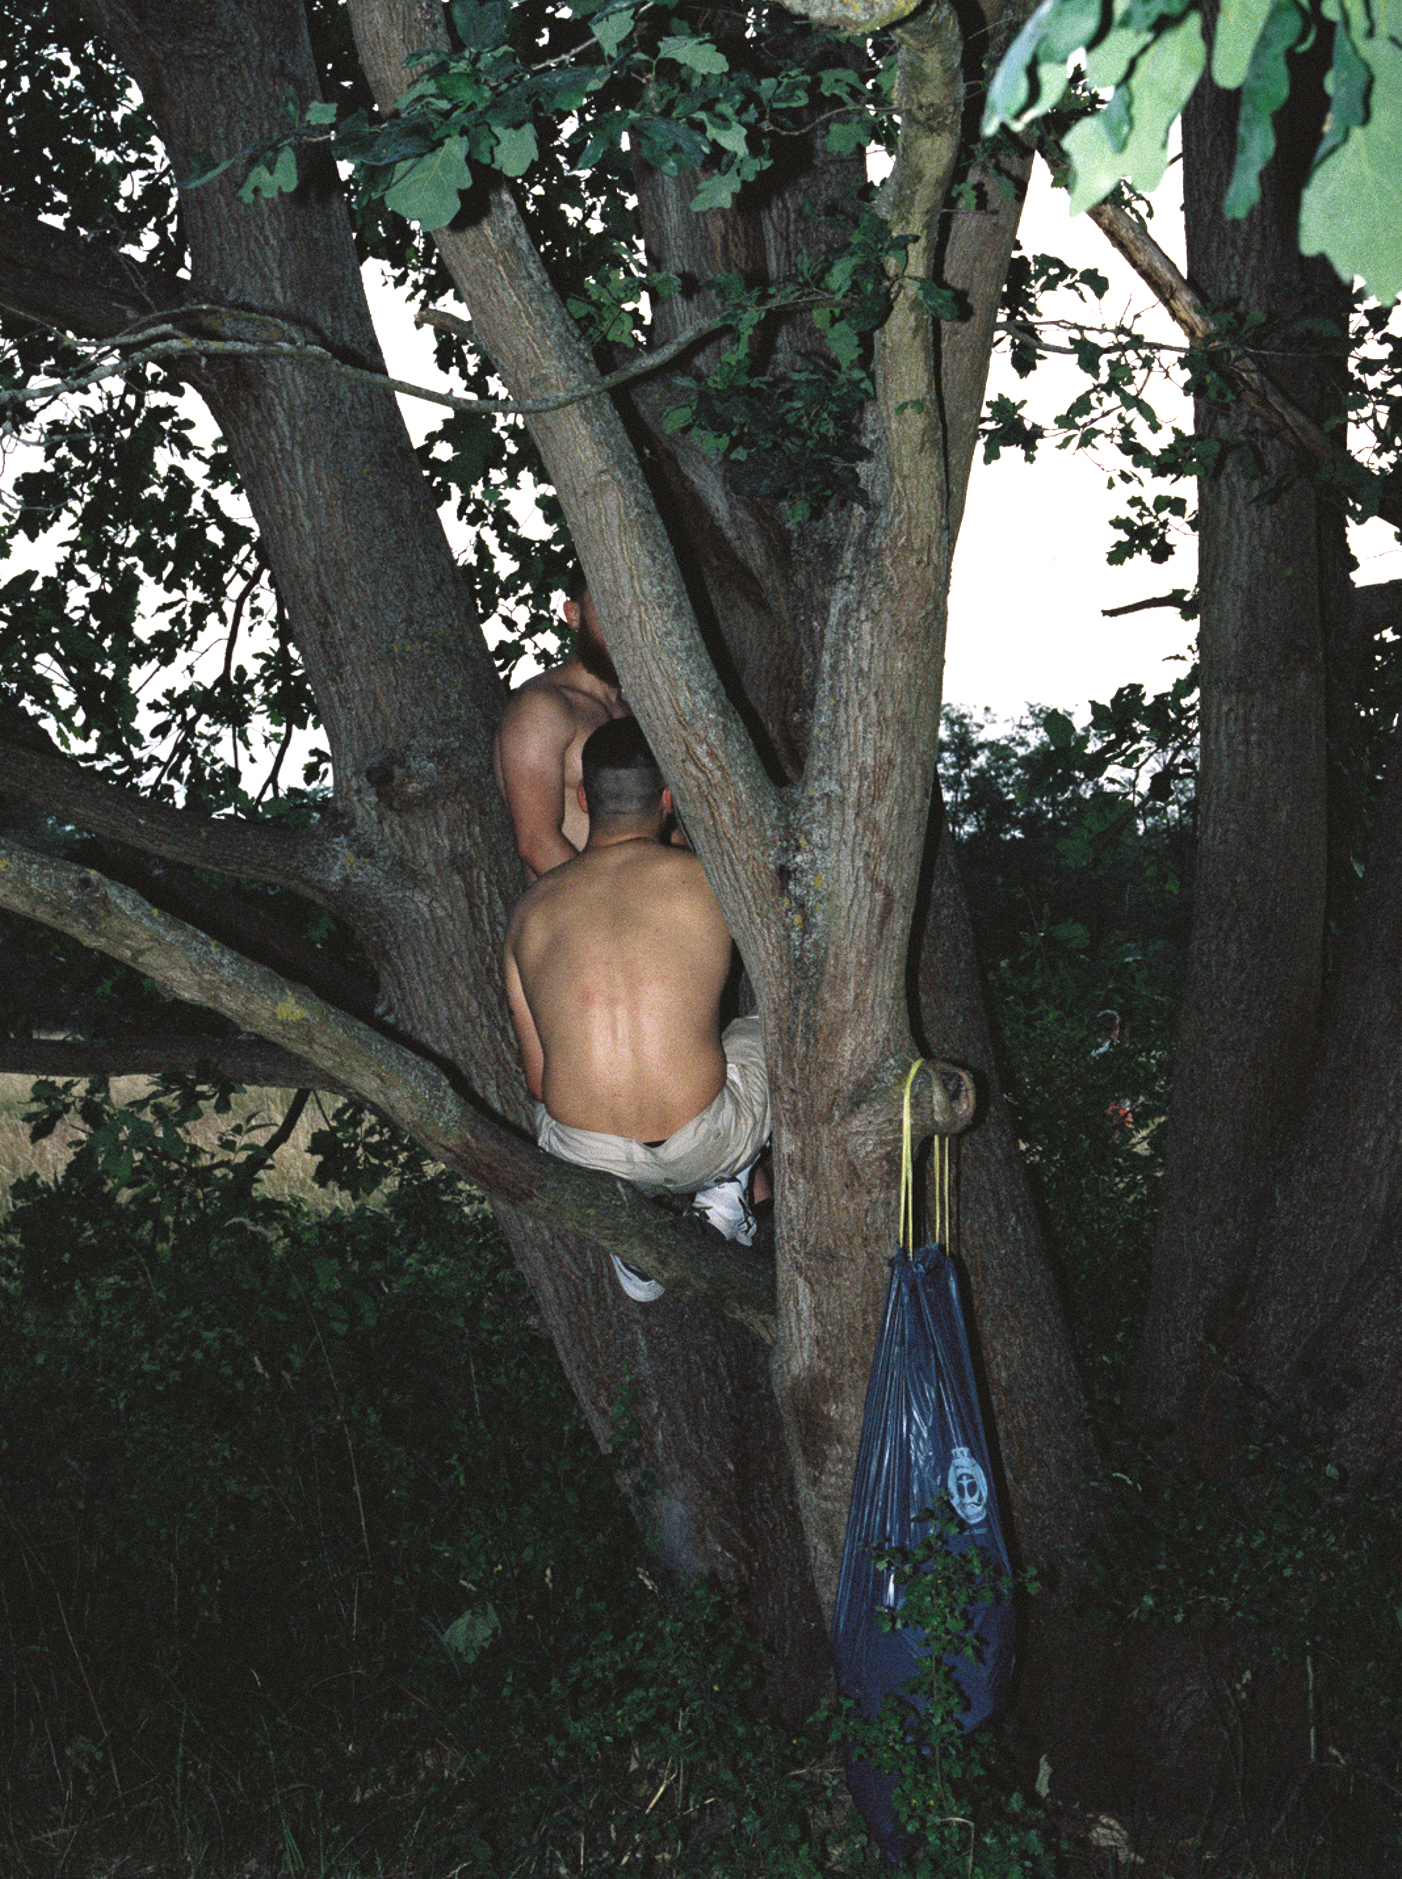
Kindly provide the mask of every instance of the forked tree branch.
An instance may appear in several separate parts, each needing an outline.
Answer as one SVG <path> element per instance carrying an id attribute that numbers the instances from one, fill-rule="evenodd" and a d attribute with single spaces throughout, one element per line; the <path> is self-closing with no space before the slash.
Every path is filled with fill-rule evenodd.
<path id="1" fill-rule="evenodd" d="M 778 990 L 787 962 L 774 937 L 782 932 L 782 895 L 766 863 L 779 845 L 779 797 L 705 647 L 682 573 L 632 442 L 611 399 L 593 398 L 531 417 L 531 431 L 569 524 L 628 696 L 669 779 L 757 987 Z M 435 244 L 472 317 L 475 334 L 510 393 L 549 396 L 598 379 L 589 349 L 551 282 L 511 192 L 504 187 L 492 192 L 485 214 L 434 231 Z M 382 111 L 390 115 L 407 87 L 406 60 L 420 48 L 449 46 L 437 0 L 351 0 L 350 16 L 358 53 Z"/>
<path id="2" fill-rule="evenodd" d="M 88 242 L 10 209 L 0 209 L 0 306 L 30 319 L 94 338 L 111 338 L 141 317 L 175 309 L 188 285 L 97 241 Z"/>

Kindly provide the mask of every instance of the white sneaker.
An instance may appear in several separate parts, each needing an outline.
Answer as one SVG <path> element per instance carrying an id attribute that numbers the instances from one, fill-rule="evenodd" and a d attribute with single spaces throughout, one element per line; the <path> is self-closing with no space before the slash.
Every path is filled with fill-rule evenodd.
<path id="1" fill-rule="evenodd" d="M 750 1202 L 749 1185 L 753 1164 L 739 1173 L 699 1190 L 693 1197 L 692 1208 L 727 1239 L 748 1246 L 753 1242 L 757 1224 Z"/>
<path id="2" fill-rule="evenodd" d="M 623 1262 L 617 1255 L 611 1255 L 616 1276 L 622 1289 L 629 1298 L 641 1303 L 652 1302 L 664 1295 L 666 1289 L 664 1285 L 636 1268 Z"/>

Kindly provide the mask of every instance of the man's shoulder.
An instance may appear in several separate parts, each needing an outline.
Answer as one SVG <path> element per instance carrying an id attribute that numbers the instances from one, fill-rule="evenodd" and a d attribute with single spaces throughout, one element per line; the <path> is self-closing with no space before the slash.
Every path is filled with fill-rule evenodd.
<path id="1" fill-rule="evenodd" d="M 663 843 L 640 849 L 634 858 L 630 872 L 633 886 L 646 895 L 664 898 L 677 905 L 694 903 L 708 907 L 715 906 L 714 895 L 699 857 L 691 850 Z"/>
<path id="2" fill-rule="evenodd" d="M 540 916 L 562 897 L 567 899 L 577 890 L 576 877 L 580 872 L 586 859 L 585 855 L 577 854 L 571 859 L 551 868 L 537 878 L 516 901 L 510 916 L 509 933 L 515 933 L 534 918 Z M 590 871 L 585 868 L 582 878 L 587 879 Z"/>
<path id="3" fill-rule="evenodd" d="M 573 695 L 567 687 L 550 681 L 550 674 L 540 674 L 526 681 L 510 694 L 501 721 L 501 731 L 506 732 L 525 731 L 550 728 L 573 729 L 577 714 L 573 705 Z"/>

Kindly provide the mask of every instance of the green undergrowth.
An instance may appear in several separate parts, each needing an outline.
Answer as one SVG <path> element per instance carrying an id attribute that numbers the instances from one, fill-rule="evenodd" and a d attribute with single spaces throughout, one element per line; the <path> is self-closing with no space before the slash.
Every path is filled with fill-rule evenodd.
<path id="1" fill-rule="evenodd" d="M 1121 1443 L 1106 1481 L 1110 1532 L 1085 1598 L 1088 1617 L 1105 1626 L 1139 1625 L 1200 1634 L 1207 1661 L 1216 1656 L 1230 1704 L 1223 1722 L 1238 1735 L 1237 1771 L 1246 1836 L 1307 1826 L 1317 1841 L 1304 1869 L 1319 1873 L 1394 1873 L 1402 1867 L 1402 1476 L 1396 1466 L 1369 1480 L 1351 1481 L 1306 1438 L 1293 1415 L 1269 1410 L 1238 1381 L 1229 1377 L 1222 1385 L 1218 1440 L 1210 1468 L 1167 1461 L 1151 1441 Z M 1269 1766 L 1270 1748 L 1286 1741 L 1291 1782 L 1282 1789 L 1280 1767 Z M 1342 1849 L 1328 1858 L 1324 1849 L 1342 1836 Z"/>
<path id="2" fill-rule="evenodd" d="M 102 1098 L 50 1092 L 49 1112 L 78 1103 L 87 1138 L 58 1183 L 22 1182 L 0 1236 L 0 1635 L 10 1666 L 0 1727 L 0 1869 L 13 1874 L 309 1874 L 806 1873 L 865 1868 L 825 1735 L 798 1739 L 755 1718 L 756 1657 L 718 1593 L 667 1582 L 572 1401 L 552 1349 L 532 1326 L 531 1299 L 472 1191 L 402 1151 L 378 1205 L 354 1204 L 326 1216 L 262 1195 L 247 1177 L 256 1140 L 234 1140 L 222 1159 L 192 1148 L 179 1127 L 202 1102 L 188 1087 L 123 1113 Z M 367 1140 L 338 1164 L 367 1176 Z"/>
<path id="3" fill-rule="evenodd" d="M 850 1698 L 837 1704 L 838 1724 L 856 1757 L 897 1778 L 892 1800 L 894 1825 L 908 1844 L 901 1870 L 918 1879 L 1055 1879 L 1061 1839 L 1043 1798 L 1022 1791 L 1001 1730 L 987 1726 L 963 1738 L 956 1720 L 969 1704 L 952 1667 L 970 1651 L 969 1614 L 979 1607 L 1010 1600 L 1015 1588 L 964 1535 L 962 1523 L 947 1506 L 926 1510 L 924 1534 L 910 1547 L 887 1546 L 877 1554 L 877 1566 L 891 1573 L 900 1595 L 899 1608 L 877 1614 L 883 1629 L 918 1630 L 925 1651 L 920 1667 L 904 1691 L 886 1696 L 873 1717 L 864 1718 Z M 1028 1577 L 1021 1592 L 1033 1597 L 1037 1585 Z"/>

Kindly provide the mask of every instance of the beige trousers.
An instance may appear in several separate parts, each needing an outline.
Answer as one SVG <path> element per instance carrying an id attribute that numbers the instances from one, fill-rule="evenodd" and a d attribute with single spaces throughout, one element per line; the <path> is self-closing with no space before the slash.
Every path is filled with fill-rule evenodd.
<path id="1" fill-rule="evenodd" d="M 537 1144 L 560 1159 L 626 1179 L 645 1193 L 692 1193 L 751 1166 L 770 1134 L 770 1107 L 759 1016 L 755 1014 L 734 1020 L 721 1036 L 727 1064 L 726 1083 L 707 1107 L 655 1148 L 625 1137 L 574 1128 L 557 1122 L 540 1103 L 535 1105 Z"/>

